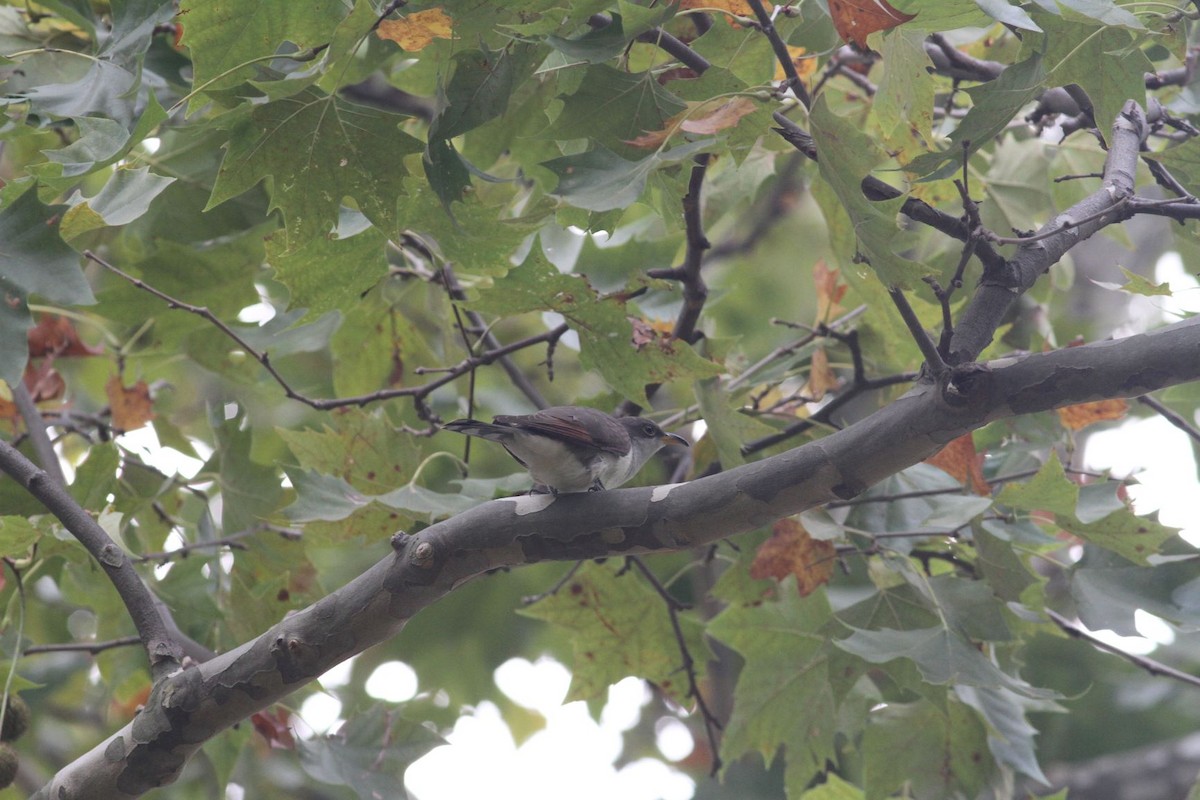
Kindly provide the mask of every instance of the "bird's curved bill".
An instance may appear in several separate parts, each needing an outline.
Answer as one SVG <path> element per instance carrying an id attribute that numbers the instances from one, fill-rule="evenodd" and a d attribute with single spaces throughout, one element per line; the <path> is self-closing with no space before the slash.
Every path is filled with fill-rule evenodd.
<path id="1" fill-rule="evenodd" d="M 665 433 L 659 440 L 665 445 L 681 445 L 686 447 L 690 447 L 689 442 L 681 436 L 673 433 Z"/>

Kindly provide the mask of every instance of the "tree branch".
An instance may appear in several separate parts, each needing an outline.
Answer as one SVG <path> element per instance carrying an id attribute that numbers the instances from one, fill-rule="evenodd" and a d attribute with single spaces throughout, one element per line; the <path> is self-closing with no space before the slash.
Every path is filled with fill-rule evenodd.
<path id="1" fill-rule="evenodd" d="M 1147 334 L 953 369 L 941 385 L 922 383 L 890 405 L 849 428 L 791 451 L 685 484 L 566 495 L 520 496 L 489 502 L 408 536 L 400 533 L 392 540 L 396 551 L 314 605 L 290 615 L 258 638 L 160 682 L 134 720 L 58 773 L 36 798 L 133 797 L 174 780 L 188 759 L 215 734 L 280 699 L 342 661 L 396 634 L 413 615 L 473 578 L 491 570 L 543 561 L 676 551 L 706 545 L 830 501 L 850 499 L 881 480 L 924 459 L 951 440 L 990 421 L 1108 397 L 1129 397 L 1200 378 L 1200 320 L 1199 316 Z"/>
<path id="2" fill-rule="evenodd" d="M 1000 268 L 986 268 L 982 280 L 961 315 L 951 341 L 949 363 L 954 364 L 966 363 L 975 359 L 989 343 L 1011 305 L 1073 246 L 1105 227 L 1130 215 L 1124 205 L 1132 195 L 1141 144 L 1146 132 L 1145 116 L 1140 106 L 1130 100 L 1113 126 L 1111 144 L 1105 165 L 1103 186 L 1083 200 L 1049 220 L 1039 231 L 1036 239 L 1022 244 L 1015 256 Z"/>
<path id="3" fill-rule="evenodd" d="M 180 644 L 174 640 L 156 604 L 156 600 L 134 568 L 129 557 L 73 498 L 65 488 L 5 441 L 0 441 L 0 468 L 43 504 L 88 551 L 104 570 L 120 596 L 147 652 L 152 676 L 156 681 L 178 670 L 183 653 Z"/>

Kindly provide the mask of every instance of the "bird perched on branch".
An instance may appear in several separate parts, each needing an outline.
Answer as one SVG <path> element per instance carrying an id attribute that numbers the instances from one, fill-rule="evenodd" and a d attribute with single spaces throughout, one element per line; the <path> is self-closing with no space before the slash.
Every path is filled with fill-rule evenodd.
<path id="1" fill-rule="evenodd" d="M 547 487 L 553 494 L 603 490 L 619 486 L 634 476 L 651 456 L 665 445 L 690 445 L 682 436 L 665 432 L 652 420 L 634 417 L 616 417 L 592 408 L 575 406 L 559 406 L 545 409 L 529 415 L 496 416 L 491 424 L 471 419 L 455 420 L 444 425 L 444 429 L 497 442 L 528 470 L 535 481 Z"/>

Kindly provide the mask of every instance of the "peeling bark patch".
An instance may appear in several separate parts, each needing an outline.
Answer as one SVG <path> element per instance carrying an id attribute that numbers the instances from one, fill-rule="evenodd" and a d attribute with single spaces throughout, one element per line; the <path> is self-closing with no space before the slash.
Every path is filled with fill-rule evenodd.
<path id="1" fill-rule="evenodd" d="M 120 736 L 115 736 L 105 749 L 104 756 L 107 761 L 115 763 L 123 760 L 126 756 L 124 739 Z"/>
<path id="2" fill-rule="evenodd" d="M 550 506 L 557 498 L 553 495 L 545 494 L 547 495 L 523 495 L 514 497 L 502 498 L 500 500 L 514 503 L 514 511 L 518 516 L 522 516 L 540 511 Z"/>
<path id="3" fill-rule="evenodd" d="M 666 484 L 653 487 L 651 498 L 651 502 L 658 502 L 667 498 L 674 488 L 686 485 L 687 484 Z"/>

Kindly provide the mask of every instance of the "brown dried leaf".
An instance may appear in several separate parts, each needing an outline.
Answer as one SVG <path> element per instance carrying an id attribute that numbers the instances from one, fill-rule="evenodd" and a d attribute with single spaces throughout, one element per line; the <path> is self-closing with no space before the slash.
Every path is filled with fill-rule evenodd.
<path id="1" fill-rule="evenodd" d="M 817 293 L 817 323 L 826 323 L 843 312 L 839 304 L 849 287 L 845 284 L 839 285 L 840 273 L 835 269 L 830 269 L 823 259 L 819 259 L 814 265 L 813 270 L 815 288 Z"/>
<path id="2" fill-rule="evenodd" d="M 772 527 L 772 536 L 760 545 L 750 569 L 750 576 L 755 579 L 774 578 L 781 581 L 790 574 L 795 576 L 800 596 L 807 596 L 829 581 L 835 564 L 836 550 L 832 543 L 812 538 L 798 521 L 792 518 L 786 518 L 776 522 Z"/>
<path id="3" fill-rule="evenodd" d="M 1071 430 L 1077 431 L 1098 422 L 1122 419 L 1127 413 L 1129 406 L 1126 400 L 1119 398 L 1115 398 L 1068 406 L 1056 410 L 1063 426 Z"/>
<path id="4" fill-rule="evenodd" d="M 88 346 L 80 339 L 72 322 L 64 317 L 51 314 L 42 314 L 33 328 L 29 329 L 27 336 L 30 357 L 55 356 L 95 356 L 103 353 L 103 348 Z"/>
<path id="5" fill-rule="evenodd" d="M 114 375 L 106 383 L 105 389 L 111 409 L 113 426 L 118 430 L 129 431 L 138 429 L 154 418 L 153 404 L 147 384 L 141 380 L 128 389 L 124 387 L 119 375 Z"/>
<path id="6" fill-rule="evenodd" d="M 976 494 L 983 496 L 990 494 L 990 487 L 986 482 L 982 473 L 983 454 L 977 453 L 972 435 L 966 434 L 953 440 L 933 456 L 925 460 L 925 462 L 942 470 L 957 480 Z"/>
<path id="7" fill-rule="evenodd" d="M 903 13 L 894 8 L 884 0 L 828 0 L 828 7 L 836 30 L 843 40 L 863 50 L 867 49 L 866 38 L 872 33 L 893 28 L 914 18 L 915 15 Z"/>
<path id="8" fill-rule="evenodd" d="M 810 371 L 805 394 L 814 400 L 821 400 L 828 391 L 838 388 L 840 381 L 830 365 L 826 350 L 822 347 L 818 347 L 813 353 L 810 366 Z"/>
<path id="9" fill-rule="evenodd" d="M 739 120 L 755 111 L 757 105 L 747 97 L 738 97 L 725 102 L 709 113 L 701 117 L 690 118 L 683 122 L 681 128 L 689 133 L 712 134 L 735 126 Z"/>
<path id="10" fill-rule="evenodd" d="M 439 8 L 435 7 L 427 10 L 411 13 L 400 19 L 394 20 L 386 20 L 380 23 L 377 32 L 379 38 L 394 41 L 404 50 L 410 52 L 417 52 L 431 44 L 434 38 L 452 39 L 453 21 Z"/>

